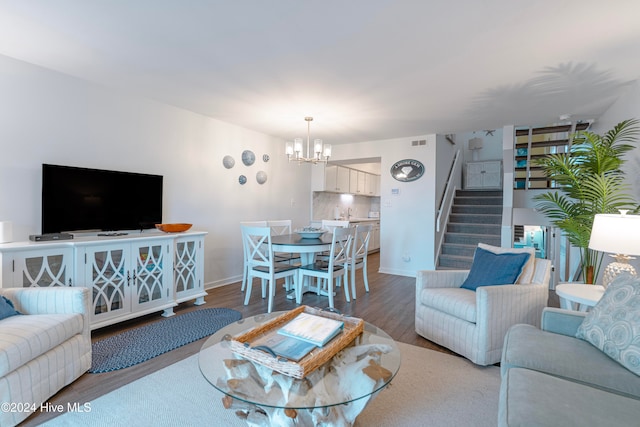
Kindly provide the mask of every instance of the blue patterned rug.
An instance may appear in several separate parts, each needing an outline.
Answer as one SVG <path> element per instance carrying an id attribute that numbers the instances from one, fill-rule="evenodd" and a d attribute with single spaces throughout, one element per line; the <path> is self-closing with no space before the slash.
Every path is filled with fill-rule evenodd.
<path id="1" fill-rule="evenodd" d="M 145 326 L 127 331 L 92 344 L 92 366 L 89 373 L 104 373 L 129 367 L 143 362 L 167 352 L 213 334 L 221 328 L 242 318 L 241 313 L 235 310 L 224 308 L 208 308 L 194 311 L 173 317 Z"/>

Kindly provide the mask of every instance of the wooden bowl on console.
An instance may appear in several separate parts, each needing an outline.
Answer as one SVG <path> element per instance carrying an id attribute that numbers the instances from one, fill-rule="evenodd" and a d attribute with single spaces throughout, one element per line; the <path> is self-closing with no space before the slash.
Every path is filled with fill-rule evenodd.
<path id="1" fill-rule="evenodd" d="M 192 224 L 184 223 L 174 223 L 172 224 L 156 224 L 155 227 L 160 230 L 164 232 L 169 233 L 183 232 L 189 230 L 192 226 Z"/>

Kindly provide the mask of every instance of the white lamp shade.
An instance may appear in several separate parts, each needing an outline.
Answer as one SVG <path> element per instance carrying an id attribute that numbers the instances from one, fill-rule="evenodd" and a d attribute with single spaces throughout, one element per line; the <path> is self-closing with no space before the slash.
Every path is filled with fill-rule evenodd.
<path id="1" fill-rule="evenodd" d="M 595 215 L 589 244 L 589 248 L 598 251 L 616 254 L 627 255 L 640 255 L 640 215 L 612 214 L 599 214 Z"/>
<path id="2" fill-rule="evenodd" d="M 323 144 L 322 139 L 314 139 L 314 153 L 318 154 L 319 156 L 323 151 Z"/>
<path id="3" fill-rule="evenodd" d="M 302 153 L 302 148 L 303 142 L 302 138 L 295 138 L 294 141 L 294 151 L 299 154 Z"/>
<path id="4" fill-rule="evenodd" d="M 332 152 L 332 148 L 331 144 L 324 144 L 324 151 L 323 155 L 328 158 L 331 157 Z"/>
<path id="5" fill-rule="evenodd" d="M 286 142 L 285 149 L 285 151 L 286 155 L 291 156 L 294 154 L 294 150 L 293 143 L 291 142 Z"/>

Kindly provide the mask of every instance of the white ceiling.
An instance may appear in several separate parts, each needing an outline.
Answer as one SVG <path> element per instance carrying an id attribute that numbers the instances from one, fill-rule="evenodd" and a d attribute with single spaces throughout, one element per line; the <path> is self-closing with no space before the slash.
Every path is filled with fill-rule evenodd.
<path id="1" fill-rule="evenodd" d="M 305 115 L 314 116 L 311 134 L 333 144 L 437 133 L 451 133 L 498 128 L 506 124 L 539 125 L 557 122 L 560 115 L 571 114 L 574 120 L 596 118 L 625 90 L 625 85 L 640 77 L 640 2 L 636 0 L 554 0 L 208 0 L 0 0 L 0 53 L 117 89 L 150 97 L 169 104 L 285 139 L 306 135 Z"/>

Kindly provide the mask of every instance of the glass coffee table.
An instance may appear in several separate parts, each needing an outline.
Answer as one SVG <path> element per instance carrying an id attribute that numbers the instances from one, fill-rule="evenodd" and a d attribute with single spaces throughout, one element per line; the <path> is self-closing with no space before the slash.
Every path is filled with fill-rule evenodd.
<path id="1" fill-rule="evenodd" d="M 356 418 L 374 397 L 388 385 L 398 372 L 401 360 L 400 352 L 394 340 L 382 330 L 371 324 L 365 322 L 363 333 L 355 339 L 354 344 L 341 351 L 328 362 L 301 379 L 297 379 L 274 371 L 267 367 L 239 356 L 232 352 L 229 345 L 229 339 L 261 325 L 284 312 L 259 315 L 238 321 L 223 328 L 209 338 L 203 345 L 199 354 L 199 367 L 206 380 L 225 395 L 221 400 L 225 408 L 233 410 L 250 425 L 278 425 L 305 426 L 328 425 L 352 425 Z"/>

